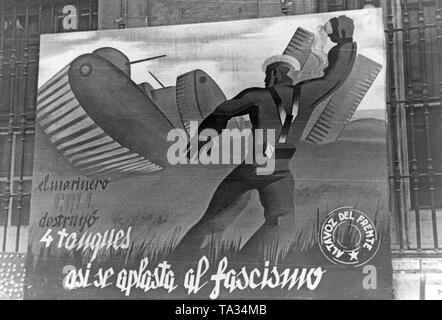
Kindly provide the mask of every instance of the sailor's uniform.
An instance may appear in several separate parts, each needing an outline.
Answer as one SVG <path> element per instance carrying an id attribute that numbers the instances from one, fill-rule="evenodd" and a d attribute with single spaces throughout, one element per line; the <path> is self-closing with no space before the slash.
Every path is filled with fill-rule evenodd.
<path id="1" fill-rule="evenodd" d="M 357 47 L 350 36 L 336 41 L 337 45 L 331 49 L 328 55 L 329 65 L 324 71 L 325 75 L 321 78 L 299 83 L 294 86 L 278 85 L 268 88 L 250 88 L 245 90 L 232 99 L 220 105 L 199 127 L 200 132 L 207 128 L 215 129 L 220 133 L 226 126 L 230 118 L 249 114 L 253 129 L 275 130 L 276 142 L 274 147 L 276 164 L 274 173 L 270 175 L 258 175 L 256 170 L 259 165 L 242 163 L 226 177 L 217 189 L 205 213 L 198 223 L 186 234 L 180 245 L 198 246 L 206 235 L 216 232 L 222 232 L 231 224 L 246 206 L 250 198 L 251 191 L 256 189 L 259 193 L 260 201 L 264 208 L 266 223 L 270 225 L 277 224 L 277 218 L 294 212 L 294 179 L 289 167 L 289 162 L 294 155 L 304 129 L 315 107 L 334 92 L 345 80 L 353 67 L 356 55 Z M 335 33 L 344 34 L 339 28 L 339 23 L 332 23 Z M 352 34 L 352 30 L 346 34 Z"/>

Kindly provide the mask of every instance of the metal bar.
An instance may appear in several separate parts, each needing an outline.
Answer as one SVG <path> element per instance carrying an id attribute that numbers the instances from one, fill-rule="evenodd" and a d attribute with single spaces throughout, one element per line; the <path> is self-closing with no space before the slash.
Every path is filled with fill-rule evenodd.
<path id="1" fill-rule="evenodd" d="M 38 24 L 39 35 L 43 33 L 42 18 L 43 20 L 42 14 L 43 16 L 43 6 L 42 1 L 44 0 L 40 0 L 39 3 Z M 37 60 L 38 62 L 38 59 Z"/>
<path id="2" fill-rule="evenodd" d="M 435 19 L 437 27 L 436 29 L 437 35 L 437 46 L 438 54 L 439 80 L 438 84 L 439 94 L 439 98 L 441 98 L 442 96 L 442 16 L 441 12 L 442 6 L 442 0 L 437 0 L 436 12 Z M 441 129 L 442 127 L 442 106 L 441 109 L 441 114 L 440 112 L 441 120 Z"/>
<path id="3" fill-rule="evenodd" d="M 441 105 L 441 98 L 439 97 L 431 97 L 429 98 L 428 99 L 429 103 L 428 104 L 429 107 L 440 107 Z M 414 102 L 414 107 L 417 108 L 423 108 L 423 106 L 424 106 L 422 101 L 419 97 L 415 97 Z M 407 100 L 398 100 L 395 102 L 400 103 L 406 103 L 409 101 Z M 390 104 L 389 100 L 388 102 L 387 100 L 387 104 Z"/>
<path id="4" fill-rule="evenodd" d="M 18 187 L 17 198 L 17 212 L 18 210 L 17 225 L 16 238 L 15 251 L 19 252 L 20 239 L 22 219 L 23 212 L 24 186 L 24 181 L 25 159 L 26 135 L 26 111 L 28 108 L 28 99 L 29 65 L 29 39 L 30 35 L 29 26 L 29 12 L 30 0 L 26 0 L 25 19 L 25 41 L 26 41 L 23 52 L 24 67 L 23 74 L 24 88 L 23 92 L 24 96 L 24 106 L 20 121 L 21 129 L 20 142 L 21 140 L 21 152 L 20 171 Z"/>
<path id="5" fill-rule="evenodd" d="M 426 23 L 425 26 L 426 29 L 432 29 L 437 27 L 435 23 Z M 409 26 L 409 30 L 414 31 L 419 29 L 419 25 Z M 404 28 L 395 28 L 394 31 L 397 32 L 403 32 L 405 31 Z"/>
<path id="6" fill-rule="evenodd" d="M 395 34 L 393 30 L 394 26 L 393 21 L 392 5 L 391 0 L 389 0 L 387 6 L 388 10 L 387 15 L 388 37 L 388 61 L 390 96 L 390 107 L 389 112 L 391 119 L 391 123 L 392 127 L 390 129 L 391 136 L 393 168 L 394 179 L 393 183 L 394 194 L 393 192 L 394 206 L 396 210 L 397 224 L 396 232 L 399 243 L 400 250 L 404 250 L 403 224 L 402 217 L 401 201 L 400 201 L 402 192 L 401 188 L 402 186 L 402 182 L 400 178 L 401 173 L 400 166 L 401 168 L 397 133 L 398 135 L 398 121 L 400 121 L 398 113 L 398 109 L 396 87 L 394 69 L 394 36 Z"/>
<path id="7" fill-rule="evenodd" d="M 404 245 L 408 250 L 410 247 L 410 241 L 409 218 L 408 209 L 411 205 L 410 196 L 410 181 L 401 179 L 402 175 L 409 170 L 408 155 L 407 127 L 405 102 L 400 101 L 396 101 L 397 107 L 396 130 L 397 150 L 392 152 L 396 152 L 398 159 L 396 164 L 396 187 L 397 189 L 395 194 L 390 194 L 391 199 L 397 196 L 398 210 L 395 214 L 399 215 L 403 219 L 401 227 L 403 227 L 402 234 L 404 238 Z M 403 11 L 399 0 L 391 0 L 389 9 L 397 25 L 390 25 L 391 30 L 395 35 L 394 41 L 395 43 L 393 50 L 395 51 L 394 62 L 394 66 L 391 72 L 397 75 L 396 82 L 397 89 L 396 92 L 396 100 L 399 95 L 403 101 L 405 93 L 404 70 L 404 57 L 402 48 L 403 44 L 403 34 L 394 31 L 395 27 L 402 26 L 401 16 Z M 388 131 L 393 131 L 390 127 Z M 389 104 L 386 109 L 389 110 Z M 381 5 L 385 8 L 385 4 Z"/>
<path id="8" fill-rule="evenodd" d="M 81 9 L 80 0 L 76 0 L 76 4 L 75 4 L 77 11 L 77 30 L 81 30 L 81 25 L 80 21 L 81 17 Z"/>
<path id="9" fill-rule="evenodd" d="M 412 176 L 411 183 L 413 191 L 413 198 L 414 202 L 416 238 L 417 248 L 420 252 L 422 246 L 421 245 L 420 215 L 419 202 L 419 181 L 417 161 L 416 150 L 415 118 L 414 99 L 414 94 L 411 71 L 411 55 L 410 22 L 409 18 L 408 1 L 404 0 L 403 5 L 403 16 L 404 38 L 404 65 L 406 66 L 404 71 L 407 87 L 406 93 L 407 105 L 409 112 L 410 123 L 409 124 L 410 129 L 409 130 L 411 137 L 411 174 Z"/>
<path id="10" fill-rule="evenodd" d="M 93 0 L 89 0 L 89 15 L 88 26 L 88 30 L 92 30 L 93 22 Z"/>
<path id="11" fill-rule="evenodd" d="M 409 179 L 413 177 L 409 175 L 405 175 L 403 174 L 399 177 L 402 179 Z M 428 177 L 428 173 L 419 173 L 418 175 L 421 177 Z M 442 177 L 442 173 L 434 173 L 433 175 L 437 177 Z M 391 179 L 395 178 L 393 177 L 395 176 L 390 176 Z"/>
<path id="12" fill-rule="evenodd" d="M 335 0 L 333 2 L 328 4 L 328 11 L 339 11 L 344 10 L 342 1 L 341 3 L 337 3 L 337 1 Z"/>
<path id="13" fill-rule="evenodd" d="M 62 16 L 60 17 L 58 15 L 58 11 L 57 14 L 57 19 L 59 18 L 61 18 L 63 22 L 64 17 L 65 19 L 65 15 L 62 9 L 62 12 L 61 10 Z M 79 14 L 78 7 L 76 7 L 77 9 L 77 15 L 76 19 L 80 19 L 79 18 Z M 64 2 L 64 7 L 66 7 L 68 3 L 67 4 L 67 0 L 63 0 Z M 78 20 L 77 21 L 77 29 L 78 27 Z M 64 25 L 62 28 L 64 29 Z"/>
<path id="14" fill-rule="evenodd" d="M 1 0 L 0 7 L 1 5 L 1 9 L 0 24 L 1 22 L 0 31 L 0 93 L 2 97 L 3 95 L 3 74 L 4 52 L 4 28 L 5 22 L 4 24 L 5 18 L 5 2 Z M 5 207 L 6 205 L 7 200 L 5 200 L 9 198 L 2 194 L 0 198 L 0 204 L 2 203 L 2 199 L 5 203 Z M 3 242 L 2 251 L 5 251 L 6 247 L 6 240 L 3 239 Z M 1 108 L 1 103 L 0 106 Z M 6 227 L 6 222 L 5 225 Z"/>
<path id="15" fill-rule="evenodd" d="M 57 31 L 58 20 L 55 3 L 56 0 L 52 0 L 51 5 L 51 20 L 50 20 L 52 25 L 51 28 L 50 32 L 52 32 L 56 33 Z"/>
<path id="16" fill-rule="evenodd" d="M 418 15 L 419 31 L 419 44 L 420 62 L 422 73 L 422 94 L 424 105 L 424 110 L 425 126 L 427 149 L 427 168 L 428 176 L 431 207 L 434 245 L 435 249 L 438 249 L 437 219 L 436 211 L 435 196 L 434 178 L 433 174 L 434 170 L 432 155 L 430 117 L 430 113 L 428 105 L 427 59 L 426 54 L 426 33 L 423 0 L 419 0 L 419 11 Z"/>
<path id="17" fill-rule="evenodd" d="M 0 95 L 2 95 L 3 85 L 3 77 L 4 57 L 4 35 L 5 15 L 5 5 L 4 1 L 1 1 L 0 5 L 1 7 L 0 26 Z"/>
<path id="18" fill-rule="evenodd" d="M 5 218 L 5 224 L 3 232 L 3 244 L 2 249 L 6 252 L 8 226 L 9 220 L 11 194 L 12 192 L 12 179 L 13 155 L 14 134 L 13 129 L 14 121 L 15 99 L 15 87 L 17 66 L 16 63 L 17 39 L 16 35 L 17 29 L 17 7 L 13 6 L 12 35 L 12 44 L 10 60 L 10 90 L 8 130 L 8 143 L 9 145 L 7 157 L 8 165 L 8 170 L 4 195 L 5 195 L 5 202 L 4 206 Z"/>
<path id="19" fill-rule="evenodd" d="M 126 28 L 128 25 L 128 0 L 122 0 L 123 4 L 124 12 L 123 10 L 124 14 L 123 16 L 124 18 L 124 24 Z"/>

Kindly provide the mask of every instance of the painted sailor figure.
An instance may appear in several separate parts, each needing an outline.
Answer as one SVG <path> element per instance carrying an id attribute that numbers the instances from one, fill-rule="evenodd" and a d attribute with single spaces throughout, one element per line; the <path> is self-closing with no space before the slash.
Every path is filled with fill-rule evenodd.
<path id="1" fill-rule="evenodd" d="M 282 216 L 294 216 L 294 179 L 288 165 L 295 152 L 307 123 L 316 106 L 336 91 L 347 78 L 353 67 L 357 51 L 357 47 L 353 39 L 354 24 L 352 19 L 343 16 L 329 20 L 321 30 L 315 40 L 314 34 L 299 28 L 282 55 L 271 57 L 262 65 L 265 72 L 265 88 L 248 88 L 233 98 L 222 103 L 198 126 L 199 133 L 206 129 L 214 129 L 220 134 L 231 118 L 246 115 L 250 117 L 252 129 L 275 130 L 275 146 L 266 145 L 264 150 L 271 153 L 265 155 L 275 157 L 275 171 L 269 175 L 257 175 L 258 165 L 242 163 L 227 176 L 216 190 L 205 213 L 183 238 L 177 247 L 177 251 L 200 248 L 209 235 L 220 234 L 235 220 L 248 203 L 253 190 L 258 190 L 260 202 L 264 208 L 265 222 L 246 244 L 243 249 L 255 247 L 259 241 L 263 241 L 266 233 L 276 232 Z M 335 45 L 329 52 L 327 57 L 321 53 L 327 35 Z"/>

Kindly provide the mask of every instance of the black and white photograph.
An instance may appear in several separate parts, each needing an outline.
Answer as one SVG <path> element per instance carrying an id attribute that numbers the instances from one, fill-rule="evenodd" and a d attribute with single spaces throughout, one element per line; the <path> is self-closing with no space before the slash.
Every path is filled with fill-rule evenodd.
<path id="1" fill-rule="evenodd" d="M 0 1 L 0 300 L 153 300 L 184 301 L 168 311 L 176 316 L 241 315 L 266 315 L 266 300 L 438 300 L 442 298 L 442 257 L 439 250 L 442 226 L 442 154 L 439 143 L 442 133 L 442 28 L 441 1 L 403 0 L 376 1 L 192 0 L 82 0 L 74 1 L 44 0 Z M 185 301 L 224 301 L 257 301 L 253 304 L 224 305 L 219 309 L 191 308 Z"/>

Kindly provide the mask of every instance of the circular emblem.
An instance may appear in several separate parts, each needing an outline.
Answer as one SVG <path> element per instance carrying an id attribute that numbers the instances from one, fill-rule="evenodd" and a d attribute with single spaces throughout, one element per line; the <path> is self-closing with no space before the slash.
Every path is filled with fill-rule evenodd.
<path id="1" fill-rule="evenodd" d="M 345 207 L 334 210 L 327 215 L 326 219 L 322 224 L 319 236 L 319 245 L 322 252 L 326 258 L 335 264 L 357 267 L 365 264 L 375 256 L 379 247 L 380 242 L 376 228 L 374 224 L 368 216 L 362 212 L 350 207 Z"/>

